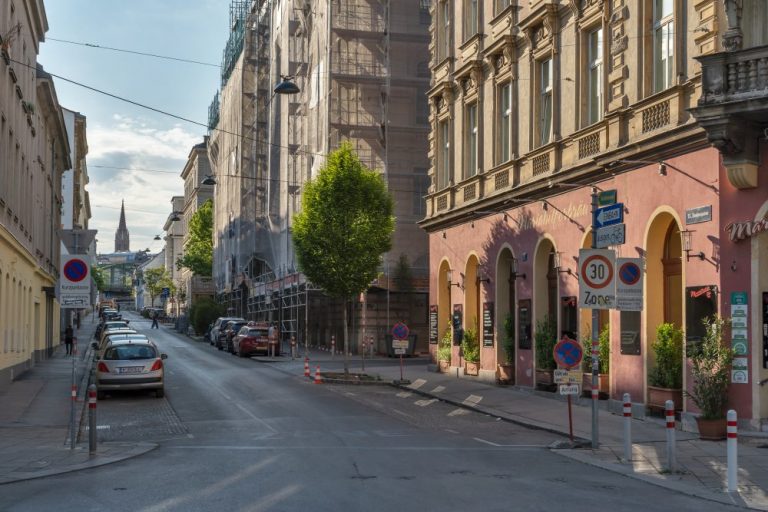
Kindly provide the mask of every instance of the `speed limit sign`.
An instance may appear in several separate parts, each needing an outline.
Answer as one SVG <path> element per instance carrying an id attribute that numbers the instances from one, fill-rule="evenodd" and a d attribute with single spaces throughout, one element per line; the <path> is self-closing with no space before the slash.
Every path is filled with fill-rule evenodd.
<path id="1" fill-rule="evenodd" d="M 588 309 L 615 309 L 615 273 L 614 269 L 615 263 L 615 252 L 611 250 L 597 249 L 580 249 L 579 264 L 580 270 L 579 281 L 580 307 Z"/>

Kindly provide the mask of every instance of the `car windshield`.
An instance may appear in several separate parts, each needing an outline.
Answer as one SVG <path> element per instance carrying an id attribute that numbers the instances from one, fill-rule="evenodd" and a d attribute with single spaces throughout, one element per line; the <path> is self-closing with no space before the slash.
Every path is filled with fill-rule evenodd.
<path id="1" fill-rule="evenodd" d="M 133 345 L 129 344 L 109 348 L 104 355 L 104 360 L 130 360 L 153 359 L 157 357 L 156 351 L 153 347 L 145 345 Z"/>

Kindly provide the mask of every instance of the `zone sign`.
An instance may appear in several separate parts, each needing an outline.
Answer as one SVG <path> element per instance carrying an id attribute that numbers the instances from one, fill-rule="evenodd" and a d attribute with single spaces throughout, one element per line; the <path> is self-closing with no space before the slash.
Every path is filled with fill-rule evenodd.
<path id="1" fill-rule="evenodd" d="M 599 249 L 581 249 L 579 256 L 579 266 L 580 270 L 579 283 L 579 300 L 581 308 L 592 309 L 614 309 L 616 300 L 615 283 L 615 252 L 611 250 Z"/>

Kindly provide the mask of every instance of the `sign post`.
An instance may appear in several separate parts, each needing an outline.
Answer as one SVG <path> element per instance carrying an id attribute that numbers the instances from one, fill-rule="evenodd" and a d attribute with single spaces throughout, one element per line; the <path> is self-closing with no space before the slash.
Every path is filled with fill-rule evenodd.
<path id="1" fill-rule="evenodd" d="M 404 381 L 403 374 L 403 354 L 407 351 L 408 345 L 409 329 L 405 323 L 401 322 L 397 322 L 393 327 L 391 332 L 393 337 L 392 343 L 395 354 L 399 354 L 400 358 L 400 381 Z"/>
<path id="2" fill-rule="evenodd" d="M 579 387 L 578 383 L 573 382 L 578 377 L 575 377 L 572 381 L 569 370 L 581 363 L 583 356 L 583 352 L 582 348 L 577 341 L 572 339 L 567 336 L 564 336 L 555 346 L 553 350 L 553 356 L 558 366 L 565 368 L 565 375 L 558 375 L 555 381 L 560 384 L 559 388 L 560 394 L 567 396 L 569 425 L 569 432 L 571 443 L 574 439 L 573 434 L 572 403 L 572 395 L 579 393 Z"/>

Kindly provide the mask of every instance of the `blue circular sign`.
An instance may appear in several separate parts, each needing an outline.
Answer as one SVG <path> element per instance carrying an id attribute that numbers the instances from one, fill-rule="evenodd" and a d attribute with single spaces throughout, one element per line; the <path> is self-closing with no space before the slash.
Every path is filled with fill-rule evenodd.
<path id="1" fill-rule="evenodd" d="M 65 263 L 63 270 L 65 277 L 72 282 L 79 282 L 85 279 L 88 274 L 88 266 L 82 259 L 72 259 Z"/>
<path id="2" fill-rule="evenodd" d="M 402 323 L 403 322 L 398 322 L 393 326 L 392 331 L 393 338 L 402 340 L 404 339 L 408 339 L 409 333 L 409 329 L 406 324 Z"/>
<path id="3" fill-rule="evenodd" d="M 558 365 L 562 366 L 569 369 L 577 365 L 581 362 L 583 355 L 583 350 L 581 346 L 577 341 L 566 336 L 564 336 L 555 346 L 553 350 L 553 356 Z"/>
<path id="4" fill-rule="evenodd" d="M 639 280 L 641 276 L 641 271 L 638 265 L 632 262 L 625 262 L 619 269 L 619 277 L 622 282 L 627 285 L 632 285 L 636 284 Z"/>

